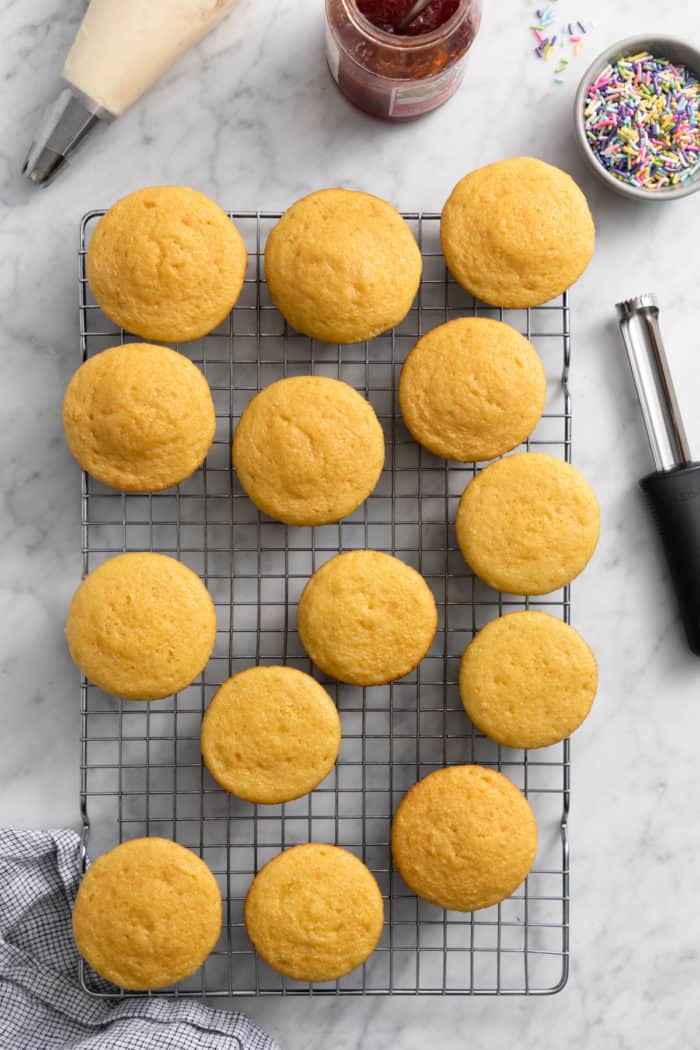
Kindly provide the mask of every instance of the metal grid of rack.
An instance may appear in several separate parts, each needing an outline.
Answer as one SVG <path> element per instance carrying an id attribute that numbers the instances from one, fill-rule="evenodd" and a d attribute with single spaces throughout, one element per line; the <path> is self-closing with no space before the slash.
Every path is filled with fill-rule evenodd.
<path id="1" fill-rule="evenodd" d="M 248 246 L 251 258 L 242 296 L 224 325 L 201 341 L 177 347 L 204 370 L 213 392 L 218 421 L 215 443 L 204 467 L 176 489 L 152 495 L 118 493 L 82 475 L 82 573 L 121 551 L 151 549 L 176 556 L 204 578 L 217 607 L 218 631 L 214 655 L 199 680 L 175 697 L 149 704 L 112 699 L 83 678 L 81 685 L 81 793 L 84 857 L 140 835 L 163 835 L 195 850 L 216 874 L 225 903 L 222 939 L 200 972 L 172 989 L 150 994 L 178 996 L 449 994 L 549 994 L 566 984 L 569 956 L 569 742 L 532 752 L 511 750 L 494 744 L 471 726 L 460 703 L 457 681 L 460 656 L 475 632 L 493 617 L 518 608 L 542 608 L 569 620 L 569 589 L 536 600 L 494 593 L 470 573 L 456 545 L 453 525 L 459 496 L 479 466 L 443 462 L 417 445 L 405 429 L 396 405 L 396 382 L 401 363 L 418 336 L 443 321 L 463 315 L 495 317 L 513 325 L 537 346 L 548 374 L 547 408 L 527 446 L 571 458 L 570 315 L 567 299 L 526 311 L 493 310 L 476 302 L 447 275 L 439 244 L 439 215 L 406 213 L 424 256 L 424 275 L 416 304 L 399 328 L 365 345 L 323 345 L 290 331 L 272 304 L 264 282 L 262 258 L 266 236 L 279 216 L 271 212 L 231 213 Z M 199 747 L 200 718 L 217 686 L 231 674 L 257 663 L 285 663 L 315 673 L 297 639 L 294 610 L 304 584 L 314 570 L 339 551 L 370 547 L 396 554 L 421 572 L 437 597 L 440 625 L 431 651 L 413 674 L 388 686 L 361 689 L 321 678 L 338 703 L 344 729 L 337 767 L 311 795 L 281 806 L 253 806 L 223 792 L 202 765 Z M 338 524 L 312 528 L 287 527 L 260 515 L 243 493 L 230 465 L 232 433 L 246 403 L 260 388 L 281 377 L 312 372 L 346 380 L 369 398 L 386 431 L 387 463 L 376 490 L 361 508 Z M 541 835 L 536 866 L 515 895 L 498 906 L 472 914 L 445 912 L 411 895 L 392 867 L 389 845 L 391 815 L 403 793 L 419 778 L 447 763 L 477 762 L 503 771 L 525 792 L 537 816 Z M 254 873 L 280 849 L 309 840 L 334 842 L 355 852 L 374 871 L 385 898 L 385 928 L 380 944 L 365 966 L 331 984 L 310 986 L 281 977 L 259 960 L 248 941 L 242 919 L 243 900 Z M 101 211 L 83 217 L 80 250 L 80 340 L 83 359 L 128 337 L 105 318 L 91 298 L 85 275 L 85 247 Z M 81 963 L 81 984 L 95 996 L 116 994 Z"/>

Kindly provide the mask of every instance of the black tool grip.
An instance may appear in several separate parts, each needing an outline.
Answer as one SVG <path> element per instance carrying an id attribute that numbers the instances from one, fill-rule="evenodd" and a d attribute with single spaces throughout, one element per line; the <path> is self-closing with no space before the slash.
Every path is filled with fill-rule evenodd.
<path id="1" fill-rule="evenodd" d="M 655 472 L 643 478 L 640 483 L 653 512 L 662 540 L 679 603 L 682 618 L 689 646 L 693 653 L 700 656 L 700 463 L 693 463 L 666 471 Z"/>

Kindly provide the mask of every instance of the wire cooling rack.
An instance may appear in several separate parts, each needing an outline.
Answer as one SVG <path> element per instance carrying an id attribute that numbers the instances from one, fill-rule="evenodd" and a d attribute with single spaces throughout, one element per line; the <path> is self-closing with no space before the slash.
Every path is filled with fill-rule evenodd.
<path id="1" fill-rule="evenodd" d="M 202 576 L 217 604 L 217 645 L 201 679 L 175 697 L 147 704 L 116 700 L 81 680 L 81 793 L 84 863 L 88 845 L 93 856 L 121 841 L 144 835 L 165 835 L 196 851 L 217 875 L 224 901 L 223 934 L 215 950 L 198 974 L 157 995 L 182 996 L 448 994 L 549 994 L 565 986 L 569 959 L 569 743 L 530 752 L 499 747 L 471 726 L 460 702 L 457 682 L 460 656 L 475 632 L 497 615 L 520 608 L 542 608 L 569 621 L 569 589 L 535 600 L 494 593 L 470 573 L 456 545 L 453 523 L 460 494 L 479 466 L 445 463 L 413 442 L 397 410 L 395 393 L 399 367 L 417 337 L 437 324 L 463 315 L 496 317 L 513 325 L 538 347 L 548 375 L 547 408 L 528 445 L 570 460 L 571 410 L 569 390 L 570 314 L 566 298 L 528 311 L 492 310 L 472 300 L 447 274 L 439 246 L 439 216 L 432 214 L 406 214 L 423 253 L 424 275 L 416 304 L 399 328 L 365 345 L 321 345 L 288 329 L 271 302 L 264 282 L 262 256 L 266 237 L 279 215 L 243 211 L 231 215 L 246 240 L 251 258 L 242 297 L 225 324 L 203 340 L 178 348 L 202 368 L 212 388 L 218 423 L 215 443 L 204 467 L 177 488 L 153 495 L 122 494 L 82 475 L 82 573 L 120 552 L 147 549 L 172 554 Z M 229 675 L 258 663 L 285 663 L 316 674 L 298 641 L 295 606 L 309 575 L 336 552 L 370 547 L 396 554 L 423 574 L 439 604 L 439 630 L 429 653 L 415 672 L 392 685 L 362 689 L 321 678 L 342 712 L 343 740 L 336 768 L 311 795 L 281 806 L 253 806 L 223 792 L 202 765 L 199 746 L 200 718 L 215 690 Z M 287 527 L 258 513 L 242 491 L 229 461 L 232 432 L 248 400 L 262 387 L 281 377 L 312 372 L 346 380 L 370 399 L 386 432 L 387 464 L 376 489 L 363 506 L 341 523 L 313 528 Z M 413 896 L 392 867 L 389 845 L 391 815 L 404 792 L 420 777 L 446 764 L 473 762 L 500 769 L 525 792 L 538 818 L 540 837 L 536 866 L 512 899 L 472 914 L 445 912 Z M 379 946 L 365 966 L 329 985 L 309 985 L 280 977 L 255 956 L 242 919 L 244 897 L 255 871 L 283 848 L 311 840 L 334 842 L 355 852 L 373 870 L 385 898 L 385 927 Z M 80 339 L 83 359 L 128 337 L 109 322 L 92 301 L 85 277 L 85 248 L 100 211 L 83 217 L 80 252 Z M 95 996 L 116 994 L 83 964 L 80 983 Z"/>

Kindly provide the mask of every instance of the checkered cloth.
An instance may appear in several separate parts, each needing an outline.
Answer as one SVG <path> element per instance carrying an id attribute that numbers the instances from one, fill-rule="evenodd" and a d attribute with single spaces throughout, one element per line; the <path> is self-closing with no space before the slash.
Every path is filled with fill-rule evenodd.
<path id="1" fill-rule="evenodd" d="M 0 828 L 0 1050 L 199 1050 L 279 1050 L 277 1044 L 242 1014 L 211 1009 L 198 1002 L 153 998 L 114 1000 L 91 998 L 77 984 L 78 958 L 71 931 L 71 906 L 80 880 L 79 837 L 69 830 L 41 832 Z"/>

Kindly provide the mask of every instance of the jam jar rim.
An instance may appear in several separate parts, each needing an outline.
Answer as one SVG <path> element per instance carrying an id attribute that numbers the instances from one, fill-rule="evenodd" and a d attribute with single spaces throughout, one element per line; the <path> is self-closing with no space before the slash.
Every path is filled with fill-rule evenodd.
<path id="1" fill-rule="evenodd" d="M 458 7 L 447 21 L 428 33 L 412 36 L 405 34 L 392 34 L 373 24 L 358 8 L 356 0 L 339 0 L 346 12 L 347 16 L 353 23 L 357 30 L 372 38 L 377 43 L 398 49 L 416 51 L 433 45 L 458 26 L 474 0 L 459 0 Z M 327 9 L 338 0 L 326 0 Z"/>

